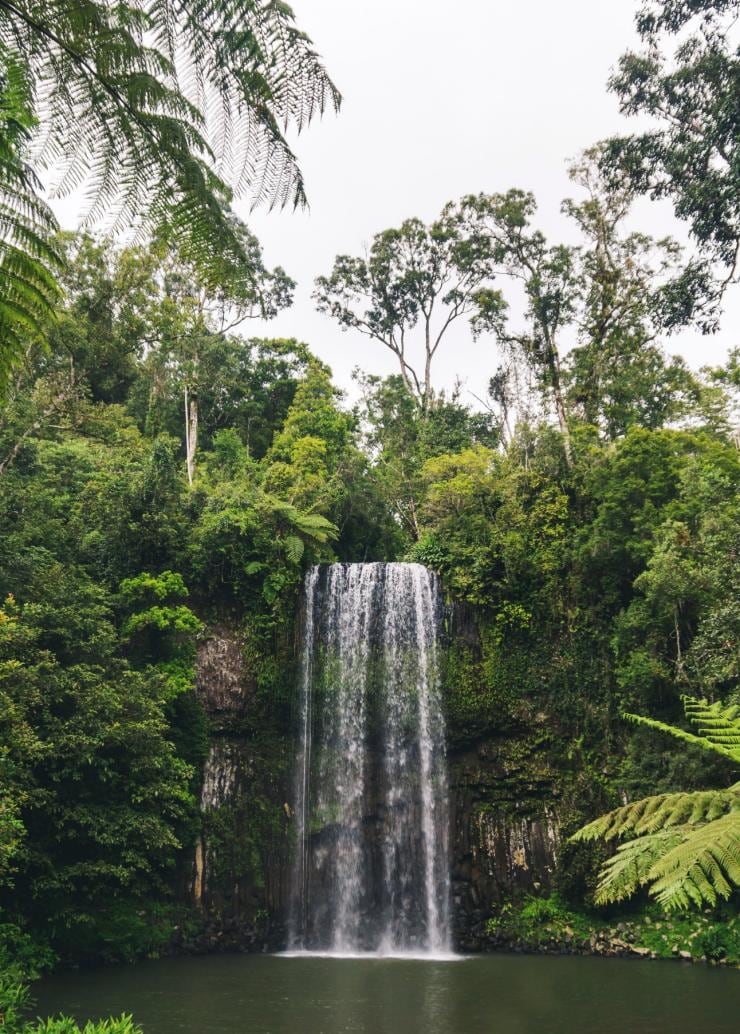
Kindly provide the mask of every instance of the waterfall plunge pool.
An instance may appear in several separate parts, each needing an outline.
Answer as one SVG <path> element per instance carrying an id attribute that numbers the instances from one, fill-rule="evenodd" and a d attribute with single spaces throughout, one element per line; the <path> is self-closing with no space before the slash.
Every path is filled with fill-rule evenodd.
<path id="1" fill-rule="evenodd" d="M 453 961 L 224 955 L 166 960 L 49 977 L 35 988 L 38 1014 L 63 1012 L 81 1021 L 103 1015 L 131 1012 L 146 1034 L 697 1034 L 735 1034 L 740 1013 L 740 973 L 686 963 L 593 958 L 490 955 L 464 958 Z"/>

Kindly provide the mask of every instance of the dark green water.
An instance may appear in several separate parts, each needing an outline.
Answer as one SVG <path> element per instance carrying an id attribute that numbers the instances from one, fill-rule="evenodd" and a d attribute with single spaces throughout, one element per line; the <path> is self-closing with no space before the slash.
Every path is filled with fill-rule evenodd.
<path id="1" fill-rule="evenodd" d="M 488 956 L 450 962 L 292 958 L 261 956 L 213 956 L 202 958 L 172 960 L 51 977 L 35 990 L 40 1013 L 62 1011 L 83 1020 L 102 1014 L 132 1012 L 148 1034 L 526 1034 L 734 1034 L 740 1031 L 740 976 L 738 972 L 677 963 L 558 957 Z"/>

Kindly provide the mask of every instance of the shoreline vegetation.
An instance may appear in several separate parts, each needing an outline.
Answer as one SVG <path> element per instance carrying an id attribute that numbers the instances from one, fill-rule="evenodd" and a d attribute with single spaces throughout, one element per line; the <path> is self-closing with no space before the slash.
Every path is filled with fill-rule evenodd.
<path id="1" fill-rule="evenodd" d="M 505 905 L 500 914 L 487 922 L 488 950 L 503 950 L 553 954 L 574 954 L 682 961 L 740 968 L 740 919 L 734 913 L 720 919 L 708 909 L 705 914 L 673 917 L 654 909 L 649 913 L 618 913 L 607 920 L 596 912 L 573 911 L 555 895 L 531 898 L 518 906 Z"/>

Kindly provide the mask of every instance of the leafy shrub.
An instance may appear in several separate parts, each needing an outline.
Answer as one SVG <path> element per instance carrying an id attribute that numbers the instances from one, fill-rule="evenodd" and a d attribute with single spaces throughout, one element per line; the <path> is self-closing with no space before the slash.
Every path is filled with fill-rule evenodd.
<path id="1" fill-rule="evenodd" d="M 740 954 L 740 937 L 734 929 L 723 925 L 712 925 L 697 938 L 697 945 L 704 956 L 711 961 L 719 961 L 730 957 L 737 958 Z"/>

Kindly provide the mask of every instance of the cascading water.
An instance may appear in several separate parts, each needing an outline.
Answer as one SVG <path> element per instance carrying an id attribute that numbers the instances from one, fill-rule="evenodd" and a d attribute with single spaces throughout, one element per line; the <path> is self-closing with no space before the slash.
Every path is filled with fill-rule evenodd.
<path id="1" fill-rule="evenodd" d="M 311 951 L 444 954 L 450 952 L 447 784 L 437 658 L 437 637 L 442 612 L 437 577 L 417 563 L 328 564 L 313 568 L 306 577 L 301 673 L 300 747 L 296 769 L 295 806 L 297 837 L 290 928 L 290 949 Z"/>

